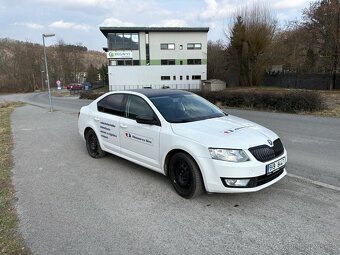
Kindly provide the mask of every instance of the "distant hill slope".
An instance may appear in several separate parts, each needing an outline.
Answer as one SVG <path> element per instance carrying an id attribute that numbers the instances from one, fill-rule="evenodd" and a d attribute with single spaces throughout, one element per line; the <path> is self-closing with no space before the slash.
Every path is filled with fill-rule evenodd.
<path id="1" fill-rule="evenodd" d="M 39 44 L 14 40 L 7 38 L 0 38 L 0 92 L 26 92 L 47 87 L 42 83 L 45 78 L 45 70 L 44 63 L 43 46 Z M 46 48 L 48 62 L 50 82 L 53 86 L 56 80 L 61 80 L 63 84 L 71 82 L 79 82 L 80 73 L 86 73 L 89 68 L 97 70 L 108 63 L 104 52 L 92 51 L 81 45 L 76 45 L 66 44 L 61 40 L 57 44 Z"/>

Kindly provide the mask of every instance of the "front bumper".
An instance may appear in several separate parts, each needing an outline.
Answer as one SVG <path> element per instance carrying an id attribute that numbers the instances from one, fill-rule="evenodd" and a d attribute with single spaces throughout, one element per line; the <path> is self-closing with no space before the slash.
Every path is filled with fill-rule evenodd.
<path id="1" fill-rule="evenodd" d="M 201 170 L 207 192 L 226 193 L 234 193 L 255 192 L 267 187 L 275 183 L 281 179 L 287 174 L 285 166 L 280 168 L 280 169 L 269 175 L 266 174 L 266 165 L 276 161 L 284 156 L 287 163 L 287 153 L 285 150 L 284 153 L 275 159 L 262 163 L 253 158 L 249 161 L 240 163 L 224 162 L 226 161 L 215 160 L 208 158 L 200 158 L 198 163 Z M 239 179 L 250 179 L 249 183 L 244 187 L 231 187 L 226 184 L 225 180 L 230 178 Z"/>

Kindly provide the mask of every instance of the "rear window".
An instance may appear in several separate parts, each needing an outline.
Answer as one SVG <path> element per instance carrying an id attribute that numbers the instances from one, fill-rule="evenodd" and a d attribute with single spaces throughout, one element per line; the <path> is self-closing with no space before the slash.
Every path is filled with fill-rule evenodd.
<path id="1" fill-rule="evenodd" d="M 109 95 L 104 98 L 97 103 L 97 108 L 99 112 L 101 112 L 114 115 L 122 116 L 122 104 L 124 96 L 123 94 L 113 94 Z"/>

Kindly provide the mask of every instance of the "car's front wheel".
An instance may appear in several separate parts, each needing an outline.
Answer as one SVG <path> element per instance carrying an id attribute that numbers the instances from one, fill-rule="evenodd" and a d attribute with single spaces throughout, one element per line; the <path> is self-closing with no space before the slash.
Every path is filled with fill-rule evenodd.
<path id="1" fill-rule="evenodd" d="M 106 155 L 106 152 L 105 152 L 101 149 L 100 144 L 96 135 L 94 131 L 92 129 L 88 131 L 87 130 L 85 137 L 87 150 L 90 156 L 94 158 L 100 158 Z"/>
<path id="2" fill-rule="evenodd" d="M 169 166 L 169 177 L 174 188 L 179 195 L 183 197 L 188 199 L 199 195 L 204 192 L 204 187 L 202 178 L 201 173 L 195 161 L 187 154 L 181 152 L 177 153 L 171 158 Z"/>

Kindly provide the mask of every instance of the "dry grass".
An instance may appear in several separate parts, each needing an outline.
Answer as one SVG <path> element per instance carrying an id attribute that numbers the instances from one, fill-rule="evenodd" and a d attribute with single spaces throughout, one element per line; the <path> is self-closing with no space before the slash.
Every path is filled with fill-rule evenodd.
<path id="1" fill-rule="evenodd" d="M 17 231 L 17 225 L 18 221 L 15 209 L 13 204 L 14 194 L 14 190 L 11 181 L 12 155 L 11 154 L 12 146 L 10 120 L 10 115 L 14 107 L 21 106 L 23 103 L 12 103 L 4 102 L 0 104 L 0 154 L 0 254 L 31 254 L 28 250 L 24 248 L 21 238 Z"/>

